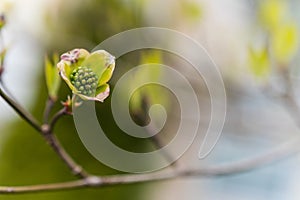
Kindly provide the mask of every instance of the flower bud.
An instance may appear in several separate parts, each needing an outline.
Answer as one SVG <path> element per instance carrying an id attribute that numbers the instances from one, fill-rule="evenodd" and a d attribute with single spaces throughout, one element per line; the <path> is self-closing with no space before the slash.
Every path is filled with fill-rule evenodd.
<path id="1" fill-rule="evenodd" d="M 103 50 L 99 50 L 92 53 L 91 54 L 87 51 L 83 49 L 75 49 L 63 54 L 60 61 L 57 65 L 60 75 L 71 89 L 73 93 L 85 100 L 91 100 L 103 102 L 109 95 L 109 85 L 106 83 L 110 80 L 114 70 L 115 64 L 115 60 L 114 56 Z"/>
<path id="2" fill-rule="evenodd" d="M 4 14 L 0 14 L 0 31 L 2 28 L 2 26 L 3 28 L 6 23 L 5 15 Z"/>

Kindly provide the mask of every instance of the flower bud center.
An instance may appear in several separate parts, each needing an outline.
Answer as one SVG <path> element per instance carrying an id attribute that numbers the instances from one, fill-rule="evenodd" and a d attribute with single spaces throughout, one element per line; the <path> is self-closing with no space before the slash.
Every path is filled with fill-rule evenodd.
<path id="1" fill-rule="evenodd" d="M 82 66 L 84 67 L 79 67 L 72 72 L 70 76 L 70 78 L 71 82 L 80 93 L 87 96 L 91 96 L 94 95 L 97 88 L 98 77 L 90 68 L 86 67 Z"/>

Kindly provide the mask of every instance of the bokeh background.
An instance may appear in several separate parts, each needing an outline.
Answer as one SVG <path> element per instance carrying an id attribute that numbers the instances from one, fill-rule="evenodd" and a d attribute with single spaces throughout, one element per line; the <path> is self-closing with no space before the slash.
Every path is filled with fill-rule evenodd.
<path id="1" fill-rule="evenodd" d="M 8 48 L 5 64 L 4 81 L 17 101 L 39 118 L 43 117 L 43 109 L 47 96 L 43 68 L 44 56 L 56 52 L 60 54 L 76 47 L 85 48 L 91 50 L 101 42 L 111 36 L 129 29 L 146 26 L 153 26 L 173 29 L 184 33 L 199 42 L 208 52 L 219 68 L 224 80 L 227 94 L 227 117 L 222 135 L 217 145 L 208 157 L 203 160 L 196 159 L 200 143 L 195 143 L 178 162 L 182 166 L 190 167 L 230 162 L 261 154 L 299 135 L 299 129 L 285 108 L 277 101 L 265 96 L 265 88 L 270 84 L 278 90 L 282 90 L 281 80 L 277 72 L 283 67 L 291 69 L 291 76 L 297 87 L 299 72 L 298 68 L 299 56 L 298 45 L 300 18 L 300 3 L 295 0 L 256 0 L 164 0 L 39 0 L 0 0 L 0 12 L 4 12 L 8 21 L 2 31 L 1 48 Z M 295 155 L 276 163 L 242 174 L 211 178 L 194 178 L 104 188 L 99 188 L 20 195 L 0 195 L 1 200 L 47 199 L 51 200 L 68 199 L 143 199 L 147 200 L 158 199 L 163 200 L 186 199 L 190 200 L 203 199 L 245 200 L 250 199 L 264 200 L 269 199 L 279 200 L 284 199 L 293 200 L 299 199 L 300 193 L 298 189 L 300 176 L 298 168 L 300 163 L 299 156 Z M 32 128 L 18 117 L 1 98 L 0 103 L 0 185 L 25 185 L 65 181 L 74 179 L 65 166 Z M 111 83 L 113 87 L 120 76 L 132 67 L 151 61 L 173 65 L 186 75 L 199 90 L 197 94 L 201 101 L 202 124 L 200 128 L 200 134 L 207 129 L 207 121 L 210 117 L 208 92 L 201 77 L 196 77 L 189 66 L 175 57 L 162 52 L 145 50 L 130 53 L 118 59 L 115 73 Z M 120 173 L 101 164 L 90 155 L 80 142 L 71 117 L 64 117 L 57 125 L 56 132 L 68 152 L 83 166 L 90 172 L 101 175 L 107 175 Z M 155 85 L 137 93 L 131 105 L 133 118 L 141 125 L 147 123 L 145 98 L 149 104 L 162 103 L 171 113 L 178 112 L 175 101 L 171 100 L 173 95 Z M 138 152 L 147 151 L 154 148 L 150 141 L 124 137 L 114 122 L 110 110 L 110 98 L 104 104 L 97 104 L 100 122 L 110 131 L 109 137 L 116 143 L 126 149 Z M 178 122 L 177 117 L 171 117 L 161 135 L 165 142 L 172 137 L 172 132 Z M 63 83 L 60 90 L 59 101 L 65 100 L 70 91 Z M 266 51 L 272 51 L 272 56 L 268 57 Z M 55 110 L 60 109 L 57 103 Z M 139 74 L 145 76 L 150 74 Z"/>

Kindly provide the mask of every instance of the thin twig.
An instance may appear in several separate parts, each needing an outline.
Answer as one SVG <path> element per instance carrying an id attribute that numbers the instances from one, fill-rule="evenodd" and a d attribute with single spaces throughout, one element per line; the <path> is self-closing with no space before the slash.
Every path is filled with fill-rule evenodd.
<path id="1" fill-rule="evenodd" d="M 53 98 L 49 97 L 48 98 L 46 102 L 46 105 L 44 110 L 43 119 L 44 124 L 48 123 L 49 121 L 49 117 L 52 109 L 55 103 L 55 100 Z"/>
<path id="2" fill-rule="evenodd" d="M 52 118 L 49 124 L 51 130 L 53 130 L 55 125 L 60 118 L 68 114 L 67 112 L 67 108 L 65 107 L 64 107 L 56 113 Z"/>
<path id="3" fill-rule="evenodd" d="M 283 103 L 286 108 L 286 109 L 290 114 L 291 116 L 298 128 L 300 128 L 300 110 L 298 105 L 294 97 L 293 97 L 289 95 L 287 96 L 282 97 L 282 99 Z"/>
<path id="4" fill-rule="evenodd" d="M 1 73 L 0 76 L 0 84 L 2 87 L 3 92 L 5 92 L 9 97 L 10 95 L 10 98 L 14 99 L 14 95 L 12 94 L 3 80 L 2 76 L 1 78 Z M 4 69 L 3 70 L 4 72 Z"/>
<path id="5" fill-rule="evenodd" d="M 56 113 L 52 118 L 49 124 L 47 123 L 42 126 L 42 132 L 44 137 L 48 143 L 56 153 L 64 162 L 72 172 L 74 175 L 80 178 L 85 178 L 89 176 L 89 175 L 81 166 L 76 163 L 70 155 L 66 152 L 64 148 L 60 143 L 59 141 L 53 132 L 53 130 L 57 122 L 62 116 L 67 115 L 67 109 L 68 108 L 64 107 Z M 50 108 L 49 111 L 51 110 Z"/>
<path id="6" fill-rule="evenodd" d="M 167 151 L 163 149 L 162 150 L 163 146 L 161 139 L 158 134 L 155 134 L 155 128 L 151 126 L 149 124 L 146 126 L 146 130 L 149 134 L 150 135 L 154 135 L 150 138 L 151 140 L 151 141 L 154 145 L 156 148 L 161 149 L 162 149 L 161 153 L 162 153 L 167 162 L 170 162 L 172 166 L 176 166 L 174 165 L 178 162 L 174 159 L 173 159 L 172 155 Z"/>
<path id="7" fill-rule="evenodd" d="M 300 109 L 298 104 L 295 98 L 294 90 L 294 86 L 290 76 L 289 71 L 287 66 L 282 66 L 281 74 L 283 78 L 285 87 L 285 92 L 282 96 L 282 99 L 284 104 L 286 108 L 289 112 L 291 116 L 294 120 L 299 129 L 300 127 Z"/>
<path id="8" fill-rule="evenodd" d="M 0 194 L 30 193 L 37 192 L 54 191 L 70 189 L 76 189 L 90 187 L 102 187 L 114 185 L 135 184 L 133 183 L 149 182 L 166 180 L 185 177 L 214 177 L 230 175 L 237 174 L 250 171 L 259 167 L 264 166 L 273 162 L 286 158 L 291 155 L 300 151 L 299 138 L 289 143 L 287 143 L 279 148 L 273 150 L 263 155 L 253 158 L 247 160 L 234 162 L 229 164 L 225 164 L 217 166 L 209 166 L 196 169 L 192 169 L 174 170 L 166 169 L 162 171 L 143 174 L 116 175 L 108 176 L 89 176 L 83 179 L 79 180 L 60 183 L 56 183 L 40 185 L 24 186 L 15 186 L 17 187 L 9 186 L 4 186 L 0 187 Z"/>
<path id="9" fill-rule="evenodd" d="M 167 162 L 171 163 L 171 166 L 175 166 L 175 165 L 177 162 L 170 153 L 164 149 L 162 149 L 164 146 L 160 136 L 157 134 L 155 125 L 152 123 L 150 123 L 145 126 L 145 128 L 146 132 L 151 136 L 150 139 L 152 143 L 157 149 L 161 149 L 161 151 L 162 155 Z M 143 111 L 146 112 L 148 109 L 149 111 L 150 104 L 149 99 L 147 96 L 143 96 L 141 102 L 141 106 Z M 136 117 L 141 121 L 146 124 L 146 120 L 145 115 L 144 117 L 142 113 L 136 113 Z"/>
<path id="10" fill-rule="evenodd" d="M 89 175 L 81 166 L 76 163 L 73 159 L 65 150 L 63 146 L 62 146 L 57 138 L 50 129 L 45 126 L 44 125 L 43 130 L 44 137 L 48 143 L 56 153 L 64 162 L 72 172 L 74 175 L 80 178 L 85 178 L 89 176 Z"/>
<path id="11" fill-rule="evenodd" d="M 7 95 L 6 95 L 4 91 L 0 87 L 0 95 L 17 113 L 36 130 L 41 133 L 44 138 L 49 144 L 52 148 L 57 154 L 66 164 L 71 170 L 73 174 L 81 178 L 89 176 L 87 175 L 89 174 L 85 172 L 69 155 L 60 144 L 56 137 L 55 136 L 52 131 L 55 124 L 61 115 L 61 111 L 56 114 L 52 120 L 51 125 L 51 126 L 47 124 L 40 126 L 37 120 L 28 112 L 26 110 Z"/>

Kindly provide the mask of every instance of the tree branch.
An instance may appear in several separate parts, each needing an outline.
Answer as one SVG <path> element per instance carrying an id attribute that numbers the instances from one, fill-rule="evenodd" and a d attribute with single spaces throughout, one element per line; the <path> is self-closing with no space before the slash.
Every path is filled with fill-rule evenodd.
<path id="1" fill-rule="evenodd" d="M 172 170 L 169 168 L 161 171 L 142 174 L 117 175 L 107 176 L 89 176 L 80 180 L 58 183 L 46 184 L 42 185 L 22 186 L 18 186 L 14 187 L 4 186 L 0 187 L 0 194 L 30 193 L 37 192 L 56 191 L 61 190 L 72 189 L 76 189 L 88 187 L 98 187 L 100 188 L 113 185 L 121 185 L 138 183 L 145 182 L 149 182 L 160 181 L 178 178 L 189 177 L 214 177 L 230 175 L 237 174 L 249 171 L 273 162 L 286 158 L 291 155 L 300 151 L 300 140 L 298 137 L 297 139 L 285 144 L 278 148 L 274 149 L 266 154 L 249 159 L 241 161 L 234 162 L 229 164 L 224 164 L 217 166 L 209 166 L 196 169 L 180 169 Z"/>
<path id="2" fill-rule="evenodd" d="M 89 175 L 81 166 L 76 163 L 70 155 L 66 152 L 64 148 L 60 143 L 53 131 L 54 127 L 59 119 L 63 116 L 67 114 L 67 109 L 68 108 L 64 107 L 56 113 L 53 117 L 49 124 L 47 123 L 42 126 L 42 133 L 45 139 L 52 148 L 56 153 L 64 162 L 74 175 L 80 178 L 85 178 L 89 176 Z M 52 110 L 50 109 L 47 111 L 49 112 Z"/>
<path id="3" fill-rule="evenodd" d="M 55 126 L 55 125 L 59 119 L 63 116 L 67 115 L 67 109 L 68 108 L 64 107 L 56 113 L 52 118 L 49 124 L 50 129 L 53 130 Z"/>
<path id="4" fill-rule="evenodd" d="M 43 121 L 45 124 L 48 123 L 49 119 L 50 113 L 54 105 L 55 101 L 53 98 L 49 97 L 48 98 L 46 102 L 45 108 L 44 110 Z"/>
<path id="5" fill-rule="evenodd" d="M 155 147 L 159 149 L 161 149 L 165 146 L 162 143 L 161 138 L 156 134 L 154 130 L 155 130 L 153 126 L 152 128 L 150 125 L 148 125 L 146 126 L 146 130 L 149 134 L 150 135 L 154 135 L 150 138 Z M 173 159 L 171 154 L 165 150 L 162 150 L 161 152 L 166 160 L 166 161 L 171 163 L 172 166 L 176 166 L 177 162 L 177 161 Z"/>
<path id="6" fill-rule="evenodd" d="M 83 170 L 81 166 L 78 165 L 64 149 L 57 139 L 53 133 L 53 129 L 55 124 L 60 117 L 64 114 L 64 108 L 55 115 L 52 120 L 50 125 L 46 124 L 40 126 L 38 121 L 28 112 L 11 98 L 0 88 L 0 95 L 18 114 L 36 130 L 41 133 L 41 134 L 48 143 L 57 154 L 66 164 L 72 172 L 72 173 L 80 178 L 84 178 L 88 176 L 88 173 Z"/>
<path id="7" fill-rule="evenodd" d="M 89 174 L 79 165 L 74 161 L 72 157 L 68 154 L 60 143 L 59 141 L 53 133 L 51 129 L 48 129 L 50 128 L 45 126 L 44 125 L 43 130 L 44 137 L 48 143 L 56 153 L 64 162 L 72 172 L 74 175 L 80 178 L 85 178 L 89 176 Z"/>

